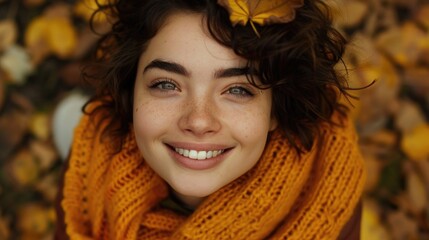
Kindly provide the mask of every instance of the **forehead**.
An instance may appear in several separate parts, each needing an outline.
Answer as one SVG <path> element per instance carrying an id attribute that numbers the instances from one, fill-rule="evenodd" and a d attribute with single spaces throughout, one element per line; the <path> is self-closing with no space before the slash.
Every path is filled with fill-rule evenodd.
<path id="1" fill-rule="evenodd" d="M 204 62 L 211 62 L 211 64 L 224 64 L 245 65 L 245 60 L 235 54 L 233 50 L 221 45 L 211 37 L 204 22 L 202 15 L 190 13 L 177 13 L 168 17 L 165 23 L 158 32 L 149 42 L 146 49 L 141 56 L 144 63 L 156 59 L 165 59 L 174 61 L 186 65 L 185 63 L 198 63 L 202 66 Z"/>

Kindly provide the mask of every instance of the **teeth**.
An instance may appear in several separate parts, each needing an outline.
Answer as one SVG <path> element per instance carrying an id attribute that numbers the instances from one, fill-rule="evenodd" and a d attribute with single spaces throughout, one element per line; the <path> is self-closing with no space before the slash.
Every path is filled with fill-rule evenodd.
<path id="1" fill-rule="evenodd" d="M 203 151 L 191 150 L 179 148 L 175 148 L 175 151 L 181 155 L 193 159 L 202 160 L 212 158 L 217 156 L 224 152 L 224 150 L 217 150 Z"/>

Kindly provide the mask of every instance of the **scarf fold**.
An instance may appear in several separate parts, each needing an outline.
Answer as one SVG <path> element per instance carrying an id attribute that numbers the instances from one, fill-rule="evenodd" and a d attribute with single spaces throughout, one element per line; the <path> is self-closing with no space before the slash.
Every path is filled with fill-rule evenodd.
<path id="1" fill-rule="evenodd" d="M 76 130 L 68 169 L 65 176 L 62 206 L 65 212 L 66 230 L 71 239 L 244 239 L 335 239 L 352 214 L 362 194 L 365 176 L 364 164 L 357 145 L 357 137 L 351 123 L 346 124 L 345 128 L 326 126 L 323 130 L 323 136 L 310 152 L 298 155 L 277 130 L 272 133 L 262 156 L 258 163 L 248 172 L 211 195 L 189 216 L 183 216 L 158 204 L 169 195 L 168 185 L 147 165 L 138 150 L 133 134 L 128 135 L 121 151 L 112 157 L 108 144 L 99 141 L 101 130 L 106 125 L 95 126 L 100 120 L 97 115 L 89 116 L 85 115 Z"/>

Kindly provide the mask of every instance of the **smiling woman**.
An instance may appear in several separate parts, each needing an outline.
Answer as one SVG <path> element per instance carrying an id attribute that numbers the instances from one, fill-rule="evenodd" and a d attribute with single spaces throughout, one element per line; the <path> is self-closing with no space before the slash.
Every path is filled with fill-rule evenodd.
<path id="1" fill-rule="evenodd" d="M 346 82 L 333 70 L 344 49 L 344 39 L 330 26 L 326 6 L 320 1 L 249 1 L 248 5 L 241 1 L 166 0 L 124 1 L 119 0 L 101 8 L 113 12 L 117 20 L 112 30 L 99 45 L 103 53 L 95 75 L 86 77 L 97 84 L 98 93 L 86 104 L 85 113 L 75 133 L 75 137 L 59 198 L 61 203 L 57 238 L 88 239 L 334 239 L 354 239 L 359 233 L 359 210 L 355 211 L 362 192 L 365 175 L 352 124 L 347 119 L 346 109 L 337 99 L 346 92 Z M 257 11 L 264 7 L 280 7 L 266 16 L 267 21 L 237 24 L 234 20 L 234 6 Z"/>

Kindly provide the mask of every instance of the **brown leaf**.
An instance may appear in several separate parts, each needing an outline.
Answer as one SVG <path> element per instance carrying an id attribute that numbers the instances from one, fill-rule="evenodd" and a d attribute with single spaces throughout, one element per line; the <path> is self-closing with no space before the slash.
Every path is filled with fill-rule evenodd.
<path id="1" fill-rule="evenodd" d="M 5 217 L 0 217 L 0 239 L 10 239 L 11 235 L 11 230 L 10 232 L 11 226 L 10 228 L 10 223 L 9 219 L 3 218 Z"/>
<path id="2" fill-rule="evenodd" d="M 42 193 L 46 200 L 47 200 L 51 203 L 54 203 L 55 201 L 58 189 L 58 177 L 56 173 L 55 172 L 53 173 L 48 175 L 38 180 L 35 186 L 35 187 L 38 191 Z"/>
<path id="3" fill-rule="evenodd" d="M 402 211 L 399 210 L 388 214 L 387 217 L 388 222 L 390 226 L 389 230 L 390 229 L 393 239 L 397 240 L 406 239 L 418 239 L 418 227 L 415 221 L 409 217 Z"/>
<path id="4" fill-rule="evenodd" d="M 58 158 L 58 155 L 54 147 L 50 144 L 44 141 L 37 140 L 33 140 L 30 144 L 30 149 L 32 153 L 36 158 L 38 162 L 38 164 L 41 170 L 47 170 L 52 167 L 55 162 Z"/>
<path id="5" fill-rule="evenodd" d="M 401 147 L 407 156 L 412 160 L 426 160 L 429 156 L 429 142 L 427 139 L 429 135 L 429 123 L 424 123 L 414 128 L 410 131 L 405 134 L 404 135 L 401 141 Z"/>
<path id="6" fill-rule="evenodd" d="M 342 0 L 340 10 L 341 8 L 341 13 L 339 17 L 336 18 L 336 23 L 342 28 L 346 28 L 353 27 L 359 24 L 364 18 L 368 13 L 369 5 L 368 7 L 368 2 L 366 2 L 355 0 L 350 0 L 348 1 L 343 1 Z"/>
<path id="7" fill-rule="evenodd" d="M 415 93 L 423 97 L 427 95 L 429 92 L 429 70 L 427 67 L 419 66 L 417 67 L 406 68 L 404 71 L 404 84 L 410 86 Z M 428 54 L 429 56 L 429 51 Z"/>
<path id="8" fill-rule="evenodd" d="M 24 5 L 27 7 L 36 7 L 41 5 L 45 3 L 46 0 L 24 0 Z"/>
<path id="9" fill-rule="evenodd" d="M 379 49 L 383 52 L 387 54 L 399 64 L 402 66 L 415 66 L 420 57 L 421 51 L 423 48 L 427 48 L 427 44 L 428 38 L 425 33 L 412 22 L 405 22 L 402 26 L 390 29 L 382 33 L 376 40 L 377 45 Z"/>
<path id="10" fill-rule="evenodd" d="M 425 117 L 419 106 L 415 104 L 416 103 L 410 101 L 402 100 L 394 110 L 395 118 L 394 118 L 396 130 L 397 129 L 402 132 L 401 133 L 405 134 L 415 129 L 416 127 L 425 123 Z"/>
<path id="11" fill-rule="evenodd" d="M 421 178 L 417 173 L 415 169 L 411 166 L 404 168 L 406 173 L 406 190 L 407 196 L 413 209 L 413 212 L 417 215 L 421 214 L 426 208 L 426 206 L 428 202 L 428 194 L 425 186 L 422 179 Z"/>
<path id="12" fill-rule="evenodd" d="M 6 49 L 10 46 L 14 44 L 17 38 L 17 27 L 14 21 L 9 19 L 1 21 L 0 22 L 0 51 L 2 51 Z"/>
<path id="13" fill-rule="evenodd" d="M 416 15 L 416 19 L 425 26 L 427 27 L 425 28 L 429 28 L 429 4 L 425 4 L 425 5 L 420 6 L 417 14 Z"/>
<path id="14" fill-rule="evenodd" d="M 365 184 L 365 192 L 369 192 L 373 190 L 378 184 L 380 176 L 381 171 L 383 166 L 383 163 L 378 159 L 375 156 L 367 154 L 364 154 L 365 164 L 367 171 L 367 176 Z"/>

